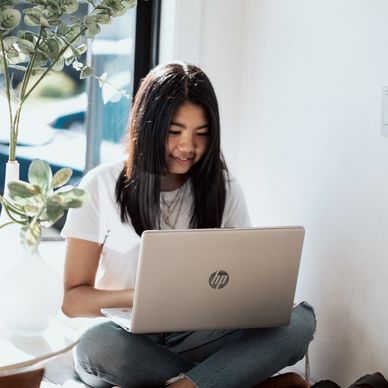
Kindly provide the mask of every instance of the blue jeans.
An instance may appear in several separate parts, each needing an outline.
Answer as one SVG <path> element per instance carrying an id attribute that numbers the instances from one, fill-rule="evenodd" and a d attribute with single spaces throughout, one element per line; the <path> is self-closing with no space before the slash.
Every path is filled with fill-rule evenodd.
<path id="1" fill-rule="evenodd" d="M 285 327 L 258 329 L 220 330 L 209 330 L 189 332 L 176 332 L 163 334 L 131 334 L 110 321 L 98 324 L 85 332 L 75 350 L 76 370 L 81 380 L 93 387 L 109 387 L 116 385 L 123 387 L 163 387 L 166 381 L 182 373 L 199 388 L 233 388 L 250 387 L 266 379 L 285 367 L 294 364 L 304 356 L 313 337 L 316 326 L 315 316 L 311 306 L 304 302 L 294 308 L 290 324 Z"/>

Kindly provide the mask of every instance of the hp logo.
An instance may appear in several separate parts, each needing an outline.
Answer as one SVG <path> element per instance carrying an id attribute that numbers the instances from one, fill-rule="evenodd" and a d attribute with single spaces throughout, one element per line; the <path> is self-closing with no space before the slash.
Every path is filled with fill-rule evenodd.
<path id="1" fill-rule="evenodd" d="M 220 270 L 215 272 L 214 272 L 210 275 L 209 280 L 209 285 L 214 289 L 220 289 L 226 286 L 229 281 L 229 275 L 226 271 Z"/>

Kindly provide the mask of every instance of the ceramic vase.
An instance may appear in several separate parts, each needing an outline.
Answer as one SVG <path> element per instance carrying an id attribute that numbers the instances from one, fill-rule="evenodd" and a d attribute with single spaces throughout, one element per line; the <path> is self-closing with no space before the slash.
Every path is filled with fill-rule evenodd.
<path id="1" fill-rule="evenodd" d="M 13 335 L 30 336 L 37 336 L 43 333 L 48 326 L 52 317 L 57 315 L 60 309 L 63 297 L 63 283 L 58 273 L 40 256 L 38 251 L 28 254 L 20 245 L 20 226 L 16 224 L 10 224 L 0 229 L 0 245 L 1 249 L 0 262 L 0 317 L 5 325 Z M 6 168 L 4 198 L 9 199 L 7 186 L 8 182 L 19 180 L 19 164 L 15 162 L 8 162 Z M 0 217 L 0 226 L 11 220 L 3 208 Z"/>
<path id="2" fill-rule="evenodd" d="M 19 235 L 20 233 L 20 226 L 17 224 L 10 224 L 0 229 L 0 245 L 1 249 L 0 262 L 0 282 L 3 277 L 7 276 L 7 274 L 13 267 L 16 263 L 22 252 Z M 12 162 L 7 162 L 6 167 L 4 190 L 3 198 L 9 199 L 7 184 L 12 181 L 19 180 L 19 165 L 17 161 Z M 10 221 L 10 219 L 6 212 L 2 207 L 0 215 L 0 226 Z"/>
<path id="3" fill-rule="evenodd" d="M 50 323 L 51 318 L 55 317 L 59 313 L 63 298 L 63 283 L 57 271 L 48 264 L 40 255 L 38 251 L 31 253 L 24 252 L 19 259 L 17 263 L 13 268 L 1 282 L 0 287 L 0 304 L 3 321 L 5 325 L 12 334 L 18 336 L 38 336 L 42 334 Z"/>

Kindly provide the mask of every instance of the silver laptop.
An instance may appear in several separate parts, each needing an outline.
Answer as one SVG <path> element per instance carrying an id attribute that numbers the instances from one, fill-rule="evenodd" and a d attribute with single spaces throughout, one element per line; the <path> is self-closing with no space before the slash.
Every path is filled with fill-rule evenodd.
<path id="1" fill-rule="evenodd" d="M 134 333 L 166 332 L 211 329 L 256 328 L 288 325 L 291 316 L 304 237 L 304 228 L 300 226 L 286 227 L 207 229 L 146 231 L 142 234 L 133 308 L 111 309 L 101 309 L 102 313 L 127 330 Z"/>

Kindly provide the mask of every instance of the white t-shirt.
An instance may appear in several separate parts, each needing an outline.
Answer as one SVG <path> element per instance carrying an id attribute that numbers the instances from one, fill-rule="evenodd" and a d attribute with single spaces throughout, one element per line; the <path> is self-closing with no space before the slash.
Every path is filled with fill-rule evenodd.
<path id="1" fill-rule="evenodd" d="M 79 209 L 70 209 L 65 225 L 62 231 L 63 236 L 91 241 L 103 244 L 96 280 L 96 287 L 109 290 L 116 290 L 135 287 L 135 283 L 140 242 L 140 238 L 131 224 L 121 223 L 120 212 L 115 196 L 115 188 L 117 180 L 124 167 L 124 161 L 112 164 L 99 166 L 86 174 L 79 186 L 89 193 L 88 201 Z M 250 221 L 242 191 L 235 179 L 230 178 L 230 185 L 227 184 L 227 194 L 222 223 L 221 227 L 243 227 L 250 226 Z M 185 189 L 185 195 L 176 223 L 175 229 L 189 229 L 191 207 L 193 199 L 189 180 Z M 162 193 L 165 200 L 169 201 L 178 195 L 176 191 Z M 167 225 L 162 222 L 161 229 L 168 229 Z M 170 216 L 175 220 L 173 212 Z"/>

